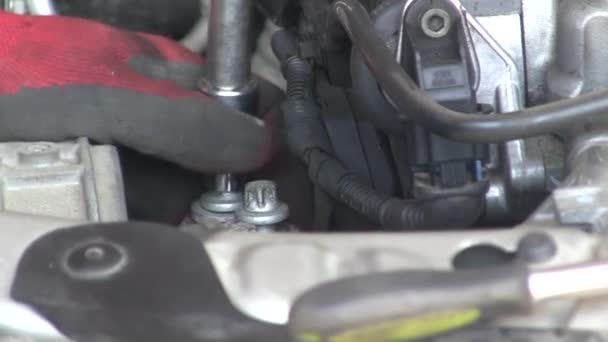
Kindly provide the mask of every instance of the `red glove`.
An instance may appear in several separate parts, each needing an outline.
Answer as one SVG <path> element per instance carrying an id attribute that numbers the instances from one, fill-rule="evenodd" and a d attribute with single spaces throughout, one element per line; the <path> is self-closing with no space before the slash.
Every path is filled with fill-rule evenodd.
<path id="1" fill-rule="evenodd" d="M 178 163 L 187 168 L 205 172 L 238 172 L 249 171 L 262 165 L 270 153 L 271 137 L 263 122 L 245 114 L 229 109 L 193 90 L 203 71 L 203 59 L 163 37 L 121 31 L 92 21 L 61 17 L 41 17 L 19 16 L 0 12 L 0 141 L 27 140 L 62 140 L 85 136 L 99 142 L 128 146 L 139 151 Z"/>

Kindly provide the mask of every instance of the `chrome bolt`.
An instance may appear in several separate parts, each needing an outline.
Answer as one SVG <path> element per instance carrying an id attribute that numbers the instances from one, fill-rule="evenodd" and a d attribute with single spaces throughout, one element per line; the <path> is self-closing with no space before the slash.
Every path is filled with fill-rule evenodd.
<path id="1" fill-rule="evenodd" d="M 276 182 L 261 180 L 248 183 L 245 188 L 244 197 L 244 202 L 243 206 L 236 214 L 238 220 L 242 222 L 255 225 L 266 229 L 287 219 L 289 215 L 289 210 L 287 205 L 278 199 Z"/>
<path id="2" fill-rule="evenodd" d="M 445 10 L 436 8 L 429 10 L 422 15 L 420 24 L 421 28 L 425 35 L 431 38 L 441 38 L 445 36 L 449 33 L 451 25 L 451 18 L 449 14 Z"/>
<path id="3" fill-rule="evenodd" d="M 215 191 L 204 193 L 201 198 L 192 205 L 192 216 L 195 221 L 199 223 L 204 223 L 206 218 L 216 218 L 233 215 L 233 213 L 242 207 L 243 199 L 242 193 L 237 190 L 235 178 L 229 174 L 217 175 L 215 183 L 216 188 Z"/>
<path id="4" fill-rule="evenodd" d="M 207 210 L 218 213 L 230 213 L 234 212 L 240 208 L 242 204 L 242 194 L 236 190 L 236 181 L 232 175 L 228 174 L 224 174 L 216 176 L 216 187 L 215 191 L 204 194 L 201 198 L 201 206 Z"/>

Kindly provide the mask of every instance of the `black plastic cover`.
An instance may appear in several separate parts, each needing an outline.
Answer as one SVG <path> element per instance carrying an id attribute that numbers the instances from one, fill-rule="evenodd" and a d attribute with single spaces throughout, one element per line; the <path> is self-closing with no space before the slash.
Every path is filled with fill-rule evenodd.
<path id="1" fill-rule="evenodd" d="M 62 333 L 73 340 L 91 342 L 155 342 L 236 341 L 283 342 L 287 340 L 285 327 L 266 324 L 244 316 L 231 305 L 210 260 L 200 241 L 169 226 L 140 223 L 92 225 L 56 231 L 40 238 L 28 248 L 20 261 L 11 294 L 15 300 L 31 307 L 51 322 Z M 119 265 L 116 251 L 124 256 L 122 267 L 114 268 L 113 264 Z M 89 244 L 98 249 L 94 253 L 83 247 Z M 104 255 L 112 257 L 102 261 Z"/>

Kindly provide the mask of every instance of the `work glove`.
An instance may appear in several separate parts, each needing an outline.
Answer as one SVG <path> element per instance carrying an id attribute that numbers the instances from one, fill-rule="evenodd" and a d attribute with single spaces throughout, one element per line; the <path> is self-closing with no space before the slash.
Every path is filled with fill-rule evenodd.
<path id="1" fill-rule="evenodd" d="M 205 71 L 203 59 L 164 37 L 123 31 L 98 23 L 77 18 L 20 16 L 0 11 L 0 141 L 66 140 L 84 136 L 100 143 L 126 146 L 143 153 L 174 162 L 189 169 L 204 172 L 247 172 L 262 166 L 271 153 L 271 135 L 263 122 L 251 116 L 226 107 L 195 90 L 197 82 Z"/>

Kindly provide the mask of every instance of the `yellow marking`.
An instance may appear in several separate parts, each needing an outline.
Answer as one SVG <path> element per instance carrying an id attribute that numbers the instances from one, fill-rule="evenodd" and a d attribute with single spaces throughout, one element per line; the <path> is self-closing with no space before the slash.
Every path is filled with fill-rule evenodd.
<path id="1" fill-rule="evenodd" d="M 416 317 L 379 323 L 356 328 L 329 337 L 328 342 L 405 342 L 434 336 L 454 330 L 462 328 L 478 321 L 481 316 L 481 311 L 477 309 L 471 309 L 467 310 L 454 311 L 430 314 Z M 312 342 L 321 342 L 320 336 L 313 334 L 306 334 L 311 336 L 316 336 L 316 339 L 305 340 Z"/>

